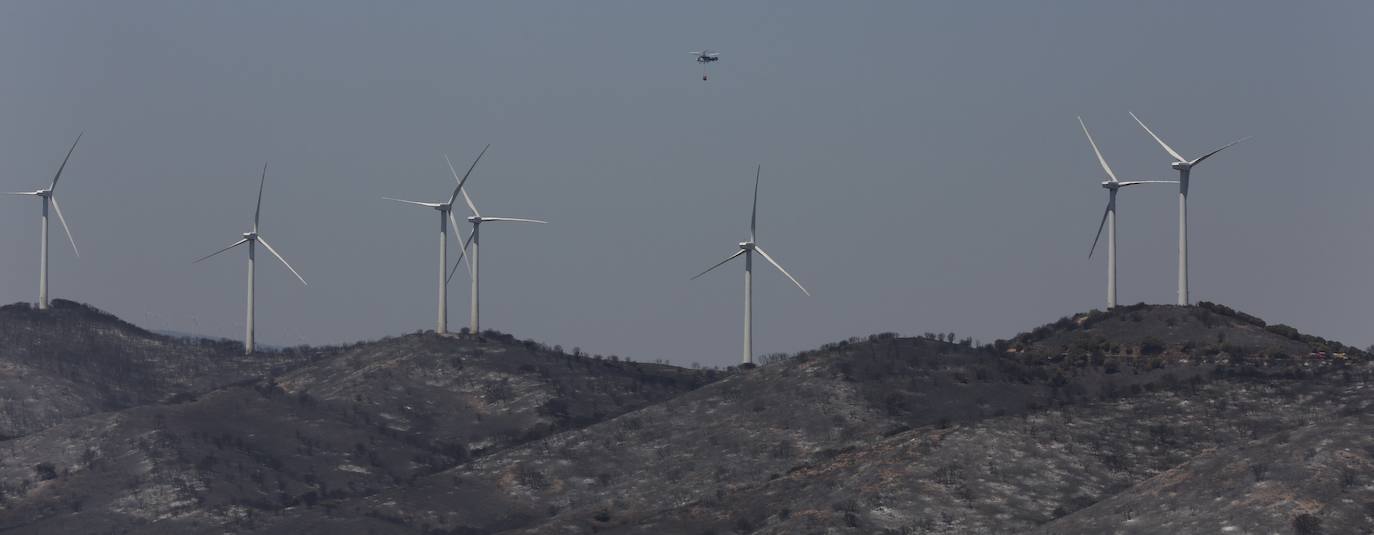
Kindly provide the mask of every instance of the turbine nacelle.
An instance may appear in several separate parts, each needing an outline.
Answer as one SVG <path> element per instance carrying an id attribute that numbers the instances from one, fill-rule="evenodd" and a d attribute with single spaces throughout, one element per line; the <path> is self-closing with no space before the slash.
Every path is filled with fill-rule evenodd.
<path id="1" fill-rule="evenodd" d="M 474 225 L 479 224 L 484 220 L 481 217 L 476 215 L 473 215 L 466 218 L 467 221 L 474 224 Z"/>
<path id="2" fill-rule="evenodd" d="M 1171 168 L 1175 170 L 1181 171 L 1185 171 L 1190 169 L 1194 164 L 1190 162 L 1177 161 L 1170 164 Z"/>
<path id="3" fill-rule="evenodd" d="M 241 234 L 241 235 L 244 240 L 253 241 L 257 240 L 258 236 L 257 232 L 246 232 Z"/>
<path id="4" fill-rule="evenodd" d="M 741 250 L 750 251 L 756 249 L 756 243 L 752 242 L 739 242 L 738 246 Z"/>

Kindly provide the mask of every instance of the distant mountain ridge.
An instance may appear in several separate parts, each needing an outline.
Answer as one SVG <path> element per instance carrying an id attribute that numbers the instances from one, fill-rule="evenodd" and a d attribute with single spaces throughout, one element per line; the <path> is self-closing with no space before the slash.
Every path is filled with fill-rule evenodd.
<path id="1" fill-rule="evenodd" d="M 1193 497 L 1224 489 L 1242 501 L 1214 511 L 1254 516 L 1244 529 L 1285 533 L 1316 522 L 1323 533 L 1354 533 L 1374 523 L 1359 482 L 1374 481 L 1369 420 L 1358 416 L 1374 404 L 1369 354 L 1219 307 L 1136 306 L 1078 315 L 987 346 L 884 334 L 838 342 L 749 369 L 701 370 L 569 354 L 499 333 L 463 338 L 421 333 L 332 348 L 300 348 L 243 358 L 236 344 L 177 340 L 149 333 L 84 305 L 65 302 L 49 317 L 24 307 L 0 307 L 0 370 L 21 370 L 0 389 L 31 396 L 13 406 L 48 420 L 0 444 L 0 531 L 18 533 L 642 533 L 986 533 L 1215 532 L 1218 512 L 1200 509 L 1175 525 L 1145 522 L 1131 511 L 1162 511 L 1182 504 L 1151 494 L 1164 478 Z M 1306 472 L 1274 457 L 1287 444 L 1324 451 Z M 1286 509 L 1263 497 L 1276 488 L 1296 489 L 1311 505 Z M 1215 468 L 1257 464 L 1279 466 L 1258 483 Z M 116 372 L 108 392 L 82 397 L 97 373 Z M 1331 470 L 1342 471 L 1343 490 L 1323 487 Z M 25 378 L 57 395 L 19 390 Z"/>

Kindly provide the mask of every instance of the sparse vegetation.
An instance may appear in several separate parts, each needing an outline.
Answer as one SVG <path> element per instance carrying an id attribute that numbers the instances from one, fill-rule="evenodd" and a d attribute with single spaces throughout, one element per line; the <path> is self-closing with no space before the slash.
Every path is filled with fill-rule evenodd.
<path id="1" fill-rule="evenodd" d="M 1178 480 L 1243 496 L 1281 484 L 1327 507 L 1241 527 L 1256 532 L 1346 533 L 1346 502 L 1364 514 L 1371 451 L 1351 441 L 1370 405 L 1368 355 L 1208 303 L 1196 307 L 1134 306 L 1076 315 L 987 346 L 947 331 L 908 339 L 891 332 L 850 338 L 798 353 L 765 355 L 759 368 L 746 371 L 690 370 L 617 356 L 588 355 L 493 331 L 460 339 L 421 333 L 324 350 L 301 348 L 255 356 L 273 365 L 245 364 L 232 345 L 212 359 L 215 345 L 145 334 L 99 312 L 64 304 L 56 323 L 21 308 L 1 308 L 0 342 L 43 340 L 17 361 L 52 357 L 37 377 L 82 378 L 91 368 L 116 366 L 124 375 L 100 393 L 116 405 L 98 412 L 70 412 L 0 441 L 0 530 L 68 531 L 86 521 L 107 530 L 286 532 L 322 525 L 340 533 L 635 532 L 678 533 L 924 533 L 1007 532 L 1100 533 L 1128 516 L 1147 523 L 1154 503 L 1174 494 L 1147 492 L 1165 470 L 1204 474 Z M 1328 464 L 1311 470 L 1268 451 L 1314 451 L 1302 463 Z M 1318 450 L 1315 437 L 1334 441 Z"/>

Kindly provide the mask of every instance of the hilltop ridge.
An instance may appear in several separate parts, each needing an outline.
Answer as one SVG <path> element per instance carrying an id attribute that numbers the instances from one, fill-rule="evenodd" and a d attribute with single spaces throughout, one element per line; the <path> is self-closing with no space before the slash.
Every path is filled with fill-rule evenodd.
<path id="1" fill-rule="evenodd" d="M 1319 353 L 1325 356 L 1343 355 L 1352 358 L 1370 358 L 1369 354 L 1362 349 L 1303 333 L 1292 327 L 1280 324 L 1269 324 L 1257 317 L 1215 303 L 1201 302 L 1194 306 L 1136 304 L 1103 311 L 1095 310 L 1067 317 L 998 343 L 1000 349 L 1046 354 L 1136 356 L 1189 356 L 1287 359 L 1300 358 Z"/>
<path id="2" fill-rule="evenodd" d="M 679 394 L 715 380 L 720 372 L 565 354 L 533 342 L 490 331 L 479 337 L 454 337 L 420 333 L 331 348 L 296 348 L 302 359 L 289 366 L 267 366 L 287 351 L 242 356 L 236 343 L 214 357 L 258 362 L 258 373 L 234 383 L 159 399 L 152 395 L 130 400 L 130 406 L 68 417 L 49 427 L 0 443 L 8 454 L 0 457 L 0 530 L 81 531 L 94 527 L 180 532 L 208 526 L 250 526 L 255 513 L 374 493 L 499 450 L 593 423 Z M 35 336 L 45 344 L 59 333 L 76 341 L 71 346 L 84 350 L 62 356 L 75 364 L 110 353 L 142 367 L 133 385 L 162 385 L 179 380 L 182 368 L 150 361 L 181 358 L 201 344 L 154 335 L 92 309 L 65 305 L 55 321 L 26 319 L 0 334 L 52 330 Z M 28 360 L 39 353 L 25 350 L 15 360 Z M 113 351 L 91 341 L 108 337 Z M 155 528 L 148 523 L 157 517 L 168 521 Z M 9 359 L 9 352 L 0 351 L 0 363 Z"/>
<path id="3" fill-rule="evenodd" d="M 1272 325 L 1216 305 L 1202 307 L 1138 306 L 1077 315 L 985 346 L 888 333 L 850 339 L 725 372 L 574 355 L 498 332 L 459 338 L 424 332 L 331 348 L 301 348 L 243 358 L 237 346 L 156 336 L 85 306 L 64 303 L 51 320 L 31 311 L 0 308 L 0 341 L 25 341 L 22 353 L 0 349 L 0 364 L 74 386 L 103 354 L 137 371 L 113 391 L 143 393 L 116 400 L 127 405 L 66 416 L 0 445 L 0 529 L 8 532 L 285 533 L 326 530 L 338 533 L 1017 533 L 1063 526 L 1066 533 L 1099 532 L 1120 519 L 1120 510 L 1174 507 L 1150 495 L 1153 478 L 1210 470 L 1186 468 L 1251 463 L 1278 434 L 1316 438 L 1314 426 L 1342 417 L 1344 448 L 1359 447 L 1366 420 L 1344 417 L 1374 404 L 1367 353 Z M 1329 532 L 1349 532 L 1365 522 L 1346 507 L 1321 518 Z M 1282 510 L 1252 524 L 1257 530 L 1288 529 L 1296 510 Z M 1308 473 L 1284 468 L 1265 481 L 1289 486 Z M 1365 463 L 1341 461 L 1357 481 L 1374 481 Z M 1193 494 L 1207 493 L 1212 476 L 1186 476 Z M 190 368 L 156 361 L 184 356 L 209 362 Z M 1315 500 L 1336 499 L 1325 489 L 1302 491 Z M 31 399 L 35 411 L 63 400 Z M 1214 519 L 1201 515 L 1190 526 L 1205 526 Z M 1247 514 L 1243 504 L 1227 514 Z"/>
<path id="4" fill-rule="evenodd" d="M 291 369 L 330 353 L 329 349 L 271 351 L 245 356 L 238 343 L 224 340 L 179 338 L 153 333 L 92 306 L 56 298 L 48 310 L 41 311 L 23 302 L 0 307 L 0 392 L 4 392 L 7 402 L 0 407 L 0 437 L 24 436 L 74 417 L 159 402 L 178 395 L 188 396 Z"/>

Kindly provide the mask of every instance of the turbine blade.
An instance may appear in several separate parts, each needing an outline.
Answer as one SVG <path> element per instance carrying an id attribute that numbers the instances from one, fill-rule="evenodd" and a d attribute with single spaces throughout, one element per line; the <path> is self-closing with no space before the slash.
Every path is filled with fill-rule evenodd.
<path id="1" fill-rule="evenodd" d="M 1173 149 L 1169 146 L 1158 136 L 1151 130 L 1132 112 L 1128 112 L 1137 123 L 1143 128 L 1172 156 L 1179 162 L 1188 162 L 1188 160 L 1180 155 Z"/>
<path id="2" fill-rule="evenodd" d="M 474 203 L 465 189 L 462 189 L 460 193 L 469 207 L 473 214 L 480 217 L 480 214 L 477 210 Z"/>
<path id="3" fill-rule="evenodd" d="M 451 225 L 458 238 L 458 242 L 461 244 L 459 253 L 461 262 L 468 265 L 468 270 L 471 274 L 471 264 L 465 253 L 466 247 L 466 241 L 462 235 L 461 228 L 454 217 L 451 210 L 446 214 L 450 225 Z"/>
<path id="4" fill-rule="evenodd" d="M 37 192 L 0 192 L 0 194 L 9 195 L 13 195 L 36 196 L 40 194 Z"/>
<path id="5" fill-rule="evenodd" d="M 253 230 L 256 234 L 258 227 L 263 190 L 265 183 L 265 175 L 267 168 L 267 163 L 264 163 L 261 180 L 260 181 L 260 187 L 256 205 L 253 226 Z"/>
<path id="6" fill-rule="evenodd" d="M 756 240 L 756 226 L 757 202 L 759 183 L 759 179 L 761 171 L 761 164 L 756 167 L 756 181 L 754 190 L 753 205 L 751 214 L 750 235 L 751 236 L 750 241 L 752 242 Z"/>
<path id="7" fill-rule="evenodd" d="M 1094 151 L 1102 167 L 1111 181 L 1117 182 L 1118 180 L 1098 148 L 1080 116 L 1078 120 Z"/>
<path id="8" fill-rule="evenodd" d="M 407 200 L 396 198 L 387 197 L 383 196 L 382 198 L 386 200 L 390 200 L 409 204 L 427 207 L 434 208 L 441 206 L 441 204 L 437 203 L 431 203 Z"/>
<path id="9" fill-rule="evenodd" d="M 54 190 L 57 183 L 67 163 L 77 144 L 84 133 L 84 132 L 78 134 L 78 135 L 55 175 L 48 190 Z"/>
<path id="10" fill-rule="evenodd" d="M 808 296 L 810 296 L 809 292 L 789 273 L 777 262 L 770 256 L 759 246 L 755 245 L 755 249 L 771 264 L 778 269 L 794 283 L 800 289 Z"/>
<path id="11" fill-rule="evenodd" d="M 209 258 L 229 250 L 233 248 L 243 244 L 249 241 L 248 239 L 244 238 L 222 249 L 210 254 L 197 259 L 192 262 L 194 263 L 198 263 Z"/>
<path id="12" fill-rule="evenodd" d="M 55 212 L 64 229 L 65 232 L 69 239 L 69 241 L 72 245 L 77 257 L 79 258 L 79 252 L 75 243 L 74 239 L 67 223 L 65 220 L 55 197 L 49 197 L 49 200 L 52 204 Z"/>
<path id="13" fill-rule="evenodd" d="M 445 281 L 446 284 L 450 282 L 453 277 L 456 273 L 458 269 L 464 263 L 460 262 L 455 262 L 454 266 L 450 269 L 447 277 Z M 471 272 L 469 266 L 469 273 L 471 278 Z"/>
<path id="14" fill-rule="evenodd" d="M 1090 251 L 1089 257 L 1090 259 L 1095 251 L 1095 248 L 1098 243 L 1109 214 L 1113 208 L 1113 202 L 1109 201 L 1107 207 L 1104 211 L 1099 227 Z"/>
<path id="15" fill-rule="evenodd" d="M 458 178 L 457 173 L 447 155 L 444 156 L 454 177 L 458 184 L 450 198 L 449 204 L 455 202 L 457 197 L 463 186 L 480 159 L 490 147 L 488 143 L 471 165 L 469 169 L 461 179 Z M 465 192 L 463 194 L 466 201 L 474 215 L 480 215 L 475 206 Z"/>
<path id="16" fill-rule="evenodd" d="M 1175 184 L 1179 182 L 1175 180 L 1144 180 L 1142 181 L 1130 181 L 1120 182 L 1120 186 L 1123 187 L 1140 184 L 1145 184 L 1166 183 Z"/>
<path id="17" fill-rule="evenodd" d="M 1246 136 L 1246 137 L 1239 139 L 1219 148 L 1196 159 L 1189 163 L 1191 165 L 1195 165 L 1220 152 L 1228 148 L 1251 138 L 1251 136 Z"/>
<path id="18" fill-rule="evenodd" d="M 725 259 L 702 272 L 690 278 L 689 280 L 694 280 L 730 261 L 744 254 L 747 250 L 741 249 Z"/>
<path id="19" fill-rule="evenodd" d="M 450 271 L 446 279 L 446 283 L 451 281 L 452 278 L 456 272 L 459 265 L 457 262 L 454 266 Z M 463 251 L 465 252 L 466 248 L 470 245 L 475 234 L 469 235 L 463 244 Z M 471 266 L 469 263 L 469 274 L 471 278 Z"/>
<path id="20" fill-rule="evenodd" d="M 308 286 L 308 283 L 301 276 L 265 239 L 258 235 L 258 241 L 262 243 L 267 249 L 270 252 L 279 260 L 304 284 Z"/>
<path id="21" fill-rule="evenodd" d="M 526 222 L 546 224 L 549 223 L 546 221 L 533 219 L 498 217 L 482 217 L 482 222 L 496 221 L 519 222 Z"/>

